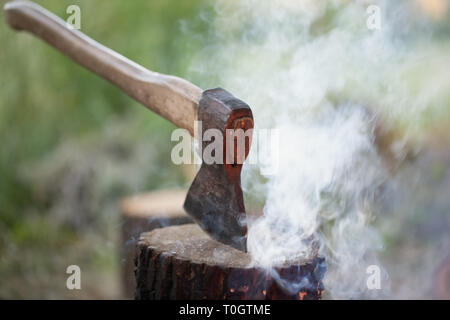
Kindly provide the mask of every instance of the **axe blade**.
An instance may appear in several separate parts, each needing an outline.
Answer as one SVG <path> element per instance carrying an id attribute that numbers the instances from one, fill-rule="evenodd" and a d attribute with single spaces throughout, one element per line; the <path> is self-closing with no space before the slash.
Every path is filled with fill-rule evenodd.
<path id="1" fill-rule="evenodd" d="M 232 139 L 233 146 L 226 148 L 227 140 L 227 129 L 242 129 L 242 133 L 253 128 L 253 119 L 250 107 L 221 88 L 204 91 L 198 108 L 198 120 L 202 121 L 202 127 L 201 138 L 207 129 L 218 129 L 222 133 L 223 141 L 223 159 L 222 163 L 207 164 L 204 160 L 189 190 L 184 205 L 184 209 L 200 226 L 205 231 L 213 238 L 223 243 L 245 252 L 247 248 L 247 229 L 246 216 L 240 177 L 243 161 L 248 154 L 251 142 L 251 130 L 249 137 L 249 141 L 245 140 L 245 150 L 243 159 L 238 160 L 237 156 L 236 137 Z M 210 142 L 203 141 L 203 150 Z M 229 151 L 234 151 L 231 157 Z"/>

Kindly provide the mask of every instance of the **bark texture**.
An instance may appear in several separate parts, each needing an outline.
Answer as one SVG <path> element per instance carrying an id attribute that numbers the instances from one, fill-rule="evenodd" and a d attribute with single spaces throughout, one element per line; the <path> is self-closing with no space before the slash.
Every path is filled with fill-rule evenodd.
<path id="1" fill-rule="evenodd" d="M 325 272 L 325 262 L 323 258 L 316 256 L 309 259 L 293 262 L 267 270 L 253 264 L 250 254 L 245 253 L 211 239 L 195 223 L 186 225 L 167 227 L 142 234 L 137 245 L 137 254 L 135 259 L 137 288 L 135 298 L 141 300 L 180 299 L 211 299 L 215 300 L 228 299 L 320 299 L 323 291 L 322 279 Z"/>
<path id="2" fill-rule="evenodd" d="M 168 226 L 191 223 L 192 219 L 186 214 L 183 208 L 183 204 L 186 194 L 186 190 L 162 190 L 127 198 L 121 201 L 120 206 L 122 225 L 122 243 L 121 248 L 122 284 L 124 297 L 130 299 L 134 299 L 136 286 L 134 271 L 134 260 L 136 244 L 140 234 L 147 231 Z"/>

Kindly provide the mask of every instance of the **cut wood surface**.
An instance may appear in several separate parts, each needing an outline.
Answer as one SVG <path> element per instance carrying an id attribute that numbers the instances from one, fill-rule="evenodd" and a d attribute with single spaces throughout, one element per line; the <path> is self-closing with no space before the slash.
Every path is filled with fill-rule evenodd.
<path id="1" fill-rule="evenodd" d="M 129 197 L 121 201 L 120 206 L 122 225 L 122 277 L 124 297 L 130 299 L 134 299 L 136 286 L 134 271 L 134 260 L 136 244 L 139 235 L 143 232 L 167 226 L 191 223 L 192 219 L 186 214 L 183 208 L 183 204 L 187 190 L 162 190 L 152 192 L 145 194 Z"/>
<path id="2" fill-rule="evenodd" d="M 316 256 L 312 258 L 289 263 L 276 267 L 269 271 L 254 264 L 251 255 L 218 242 L 212 239 L 195 224 L 180 225 L 158 229 L 142 234 L 137 244 L 136 267 L 136 299 L 312 299 L 320 299 L 323 289 L 321 281 L 325 271 L 325 264 L 324 259 Z"/>
<path id="3" fill-rule="evenodd" d="M 120 210 L 128 216 L 150 218 L 154 216 L 158 219 L 162 217 L 169 219 L 181 216 L 185 217 L 186 215 L 184 211 L 183 206 L 187 191 L 185 190 L 160 190 L 130 197 L 123 199 L 120 204 Z"/>

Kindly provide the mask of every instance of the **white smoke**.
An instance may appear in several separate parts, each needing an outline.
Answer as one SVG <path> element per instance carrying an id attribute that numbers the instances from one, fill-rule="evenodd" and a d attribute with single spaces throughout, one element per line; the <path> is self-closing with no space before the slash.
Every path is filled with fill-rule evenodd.
<path id="1" fill-rule="evenodd" d="M 372 203 L 382 189 L 391 183 L 386 167 L 375 145 L 375 123 L 379 117 L 403 127 L 403 135 L 412 135 L 420 123 L 420 118 L 438 89 L 434 88 L 420 94 L 414 91 L 404 81 L 412 67 L 424 60 L 423 52 L 407 50 L 404 39 L 414 26 L 411 18 L 414 7 L 404 4 L 391 4 L 387 1 L 266 1 L 247 0 L 239 2 L 219 1 L 215 9 L 213 28 L 204 48 L 192 64 L 191 78 L 203 79 L 198 84 L 219 85 L 248 103 L 253 110 L 256 128 L 277 128 L 280 134 L 277 174 L 261 177 L 258 166 L 244 166 L 243 187 L 247 197 L 256 198 L 264 202 L 263 217 L 252 222 L 249 229 L 248 247 L 254 258 L 260 264 L 270 266 L 314 254 L 311 237 L 320 238 L 320 253 L 326 257 L 328 268 L 324 286 L 331 298 L 350 298 L 389 296 L 389 280 L 375 254 L 384 247 L 380 236 L 371 224 L 375 217 Z M 377 264 L 382 270 L 383 290 L 368 291 L 366 284 L 366 268 Z M 366 25 L 367 15 L 366 8 L 373 3 L 381 9 L 381 30 L 369 30 Z"/>

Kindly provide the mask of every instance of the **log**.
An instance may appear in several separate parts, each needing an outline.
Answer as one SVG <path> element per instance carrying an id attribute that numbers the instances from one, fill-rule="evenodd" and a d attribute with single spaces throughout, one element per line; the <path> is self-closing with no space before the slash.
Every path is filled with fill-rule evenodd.
<path id="1" fill-rule="evenodd" d="M 309 259 L 288 263 L 269 270 L 253 264 L 250 253 L 245 253 L 216 241 L 212 239 L 195 224 L 167 227 L 144 233 L 140 236 L 137 246 L 137 254 L 135 259 L 136 269 L 136 299 L 143 300 L 180 299 L 192 300 L 205 299 L 214 300 L 227 299 L 320 299 L 323 291 L 322 279 L 325 272 L 325 260 L 317 255 Z M 289 288 L 282 284 L 286 282 L 290 284 Z"/>
<path id="2" fill-rule="evenodd" d="M 122 227 L 121 265 L 122 267 L 122 289 L 124 298 L 133 299 L 135 295 L 135 291 L 136 287 L 134 271 L 134 260 L 136 244 L 137 240 L 142 232 L 173 225 L 177 225 L 191 223 L 192 219 L 186 214 L 183 208 L 183 204 L 186 194 L 186 190 L 162 190 L 126 198 L 122 200 L 119 206 L 121 215 Z"/>

